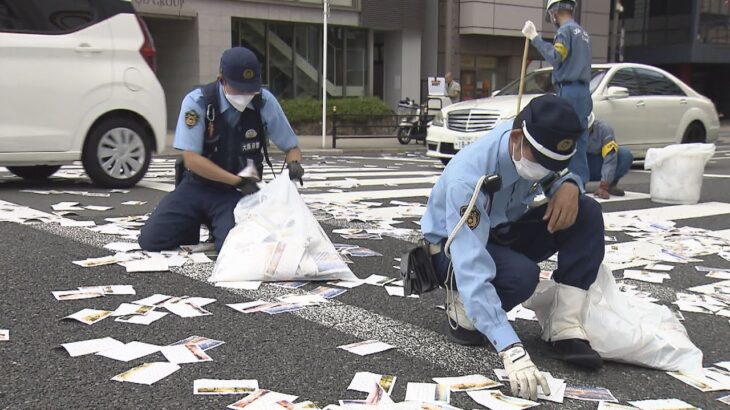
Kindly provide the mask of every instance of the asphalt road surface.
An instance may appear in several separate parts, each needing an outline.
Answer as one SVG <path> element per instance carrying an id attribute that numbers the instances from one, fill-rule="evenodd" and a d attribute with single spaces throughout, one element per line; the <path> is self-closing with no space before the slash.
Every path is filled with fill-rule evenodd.
<path id="1" fill-rule="evenodd" d="M 119 239 L 79 227 L 62 227 L 57 224 L 23 224 L 0 221 L 0 263 L 3 281 L 0 293 L 0 329 L 10 329 L 10 341 L 0 343 L 0 408 L 16 409 L 29 408 L 223 408 L 241 396 L 193 396 L 194 379 L 256 379 L 262 388 L 295 395 L 323 406 L 344 399 L 365 399 L 365 394 L 346 390 L 356 371 L 367 371 L 398 376 L 392 398 L 402 402 L 408 382 L 432 382 L 431 378 L 480 373 L 492 378 L 502 363 L 491 348 L 466 348 L 449 343 L 439 331 L 446 315 L 435 307 L 444 303 L 444 292 L 436 291 L 417 299 L 390 297 L 382 287 L 364 285 L 351 290 L 324 306 L 278 315 L 238 313 L 224 304 L 269 299 L 291 292 L 265 284 L 257 291 L 230 290 L 215 287 L 206 281 L 212 270 L 213 264 L 189 264 L 170 272 L 127 274 L 121 265 L 82 268 L 71 261 L 112 254 L 102 246 Z M 426 204 L 428 192 L 443 166 L 418 154 L 376 154 L 307 157 L 304 195 L 327 200 L 375 201 L 392 210 L 391 200 Z M 105 224 L 104 218 L 148 214 L 172 186 L 172 159 L 158 157 L 143 182 L 128 193 L 113 193 L 108 197 L 90 197 L 67 194 L 43 195 L 22 190 L 110 192 L 90 185 L 78 165 L 65 167 L 48 182 L 20 181 L 0 167 L 0 200 L 50 214 L 52 204 L 64 201 L 114 207 L 106 212 L 85 210 L 70 218 Z M 519 320 L 513 323 L 537 366 L 572 385 L 607 387 L 620 402 L 645 399 L 678 398 L 707 410 L 725 407 L 715 399 L 730 392 L 703 393 L 661 372 L 612 362 L 597 372 L 585 372 L 552 359 L 539 337 L 538 322 Z M 629 197 L 603 203 L 604 213 L 635 210 L 648 220 L 659 209 L 678 225 L 728 232 L 730 221 L 730 138 L 726 135 L 707 168 L 700 205 L 678 208 L 651 202 L 648 198 L 650 174 L 635 169 L 622 181 Z M 151 386 L 110 381 L 113 376 L 142 363 L 166 360 L 159 353 L 126 363 L 93 355 L 71 358 L 58 344 L 110 336 L 125 343 L 135 340 L 164 346 L 194 334 L 224 341 L 224 345 L 208 351 L 214 361 L 183 365 L 179 371 Z M 108 318 L 93 325 L 58 320 L 83 308 L 108 309 L 157 293 L 215 298 L 216 302 L 206 307 L 213 315 L 185 319 L 171 314 L 148 326 L 120 323 Z M 330 220 L 321 223 L 333 242 L 360 245 L 381 253 L 382 257 L 353 258 L 352 271 L 361 278 L 374 274 L 398 277 L 394 259 L 413 245 L 408 241 L 385 237 L 380 240 L 345 240 L 331 230 L 362 223 Z M 693 342 L 704 352 L 704 365 L 730 359 L 730 322 L 724 317 L 684 312 L 684 323 Z M 692 286 L 714 282 L 688 265 L 678 266 L 662 286 L 632 281 L 675 310 L 675 293 Z M 58 302 L 50 293 L 86 285 L 133 285 L 137 295 Z M 336 347 L 372 338 L 395 345 L 395 349 L 363 358 Z M 596 409 L 597 403 L 566 399 L 563 404 L 541 402 L 543 408 Z M 479 408 L 465 393 L 454 393 L 451 404 L 463 408 Z M 701 265 L 730 269 L 730 263 L 716 255 L 704 256 Z M 399 227 L 418 230 L 417 217 L 404 217 Z M 120 205 L 131 200 L 147 202 L 142 205 Z M 619 232 L 619 243 L 633 240 Z M 702 211 L 707 203 L 716 203 L 710 212 Z M 295 292 L 301 293 L 318 285 L 311 284 Z M 357 188 L 348 177 L 360 180 Z"/>

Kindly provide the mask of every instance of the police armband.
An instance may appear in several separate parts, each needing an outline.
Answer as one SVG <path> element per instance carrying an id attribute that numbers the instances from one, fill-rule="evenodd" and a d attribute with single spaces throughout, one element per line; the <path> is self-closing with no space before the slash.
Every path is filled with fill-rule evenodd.
<path id="1" fill-rule="evenodd" d="M 602 157 L 605 157 L 604 158 L 609 154 L 614 151 L 618 151 L 618 144 L 614 141 L 610 141 L 602 147 Z"/>

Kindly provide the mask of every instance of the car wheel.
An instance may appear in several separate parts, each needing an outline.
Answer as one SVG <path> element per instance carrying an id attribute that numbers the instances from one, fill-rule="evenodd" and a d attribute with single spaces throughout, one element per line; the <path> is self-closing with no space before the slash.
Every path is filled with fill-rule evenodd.
<path id="1" fill-rule="evenodd" d="M 449 161 L 450 163 L 450 158 L 442 158 L 440 159 L 442 163 L 444 166 L 448 165 Z"/>
<path id="2" fill-rule="evenodd" d="M 48 178 L 61 168 L 60 166 L 52 165 L 54 166 L 46 165 L 41 166 L 29 166 L 7 167 L 9 171 L 17 176 L 25 179 L 34 180 L 40 180 Z"/>
<path id="3" fill-rule="evenodd" d="M 690 124 L 684 134 L 682 141 L 682 143 L 706 143 L 706 131 L 702 123 L 695 121 Z"/>
<path id="4" fill-rule="evenodd" d="M 82 156 L 82 162 L 87 174 L 95 184 L 105 187 L 114 188 L 125 188 L 133 186 L 140 181 L 147 171 L 151 158 L 151 137 L 141 125 L 131 119 L 118 117 L 104 120 L 89 131 Z"/>

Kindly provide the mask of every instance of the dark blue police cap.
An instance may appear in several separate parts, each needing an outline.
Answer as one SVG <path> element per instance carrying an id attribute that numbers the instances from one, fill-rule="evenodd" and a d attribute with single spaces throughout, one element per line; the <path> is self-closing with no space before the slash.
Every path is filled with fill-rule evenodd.
<path id="1" fill-rule="evenodd" d="M 517 126 L 522 129 L 525 139 L 529 142 L 536 161 L 546 168 L 556 172 L 565 169 L 576 151 L 577 141 L 583 132 L 583 128 L 577 114 L 570 104 L 564 99 L 552 94 L 546 94 L 532 100 L 524 109 L 518 118 L 520 122 Z"/>
<path id="2" fill-rule="evenodd" d="M 236 90 L 245 93 L 253 93 L 260 92 L 262 86 L 261 73 L 261 66 L 255 54 L 247 48 L 241 47 L 235 47 L 227 50 L 223 53 L 220 63 L 220 72 L 226 83 Z"/>

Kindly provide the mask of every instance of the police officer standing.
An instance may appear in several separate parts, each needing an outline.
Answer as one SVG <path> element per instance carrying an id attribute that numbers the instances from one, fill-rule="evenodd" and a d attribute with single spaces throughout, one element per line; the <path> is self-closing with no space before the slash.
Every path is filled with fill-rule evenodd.
<path id="1" fill-rule="evenodd" d="M 246 48 L 238 47 L 226 50 L 221 57 L 219 75 L 216 81 L 190 92 L 183 100 L 175 135 L 174 148 L 183 151 L 182 157 L 186 168 L 181 181 L 174 191 L 163 198 L 142 229 L 139 242 L 141 248 L 150 251 L 158 251 L 199 242 L 201 223 L 211 226 L 216 250 L 220 251 L 227 234 L 235 225 L 233 210 L 242 196 L 258 192 L 257 182 L 262 178 L 264 158 L 269 162 L 266 144 L 267 136 L 285 153 L 291 180 L 300 180 L 304 172 L 300 162 L 302 157 L 296 137 L 276 98 L 267 90 L 262 88 L 261 65 L 253 52 Z M 238 175 L 252 163 L 256 170 L 244 177 Z"/>
<path id="2" fill-rule="evenodd" d="M 629 149 L 619 146 L 615 138 L 613 129 L 606 123 L 595 118 L 595 114 L 591 112 L 588 122 L 588 133 L 587 156 L 591 181 L 601 181 L 599 187 L 594 194 L 601 199 L 609 199 L 611 195 L 623 197 L 626 193 L 617 186 L 620 179 L 627 174 L 633 161 L 633 156 Z"/>
<path id="3" fill-rule="evenodd" d="M 553 67 L 553 81 L 560 96 L 568 101 L 579 116 L 583 130 L 587 131 L 587 119 L 593 108 L 589 86 L 591 79 L 591 63 L 592 57 L 590 36 L 584 29 L 573 20 L 573 13 L 576 6 L 576 0 L 549 0 L 547 4 L 547 19 L 559 28 L 552 44 L 545 41 L 538 35 L 536 27 L 532 21 L 527 21 L 522 31 L 543 56 Z M 569 169 L 581 178 L 584 184 L 589 181 L 589 172 L 586 155 L 587 135 L 584 131 L 579 140 L 576 153 L 570 163 Z"/>
<path id="4" fill-rule="evenodd" d="M 513 393 L 535 400 L 538 384 L 549 395 L 545 379 L 532 362 L 507 318 L 506 313 L 530 297 L 539 283 L 540 271 L 538 264 L 558 251 L 558 266 L 552 275 L 557 284 L 557 294 L 542 336 L 562 360 L 589 368 L 602 367 L 602 359 L 590 346 L 580 321 L 589 286 L 595 281 L 604 255 L 604 228 L 601 207 L 596 201 L 582 194 L 582 187 L 574 175 L 563 172 L 576 150 L 576 142 L 583 130 L 576 113 L 566 101 L 554 95 L 548 94 L 532 100 L 513 122 L 504 123 L 461 151 L 452 159 L 433 189 L 421 225 L 436 273 L 447 286 L 447 335 L 453 342 L 465 345 L 483 345 L 490 342 L 500 354 L 510 378 Z M 483 187 L 476 187 L 481 176 L 499 174 L 502 183 L 489 205 Z M 547 204 L 530 207 L 541 191 L 551 198 Z M 454 231 L 465 213 L 467 222 L 461 229 Z M 445 245 L 450 235 L 453 239 L 447 256 Z M 469 207 L 476 192 L 476 203 Z"/>

